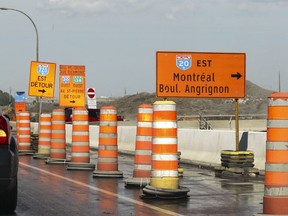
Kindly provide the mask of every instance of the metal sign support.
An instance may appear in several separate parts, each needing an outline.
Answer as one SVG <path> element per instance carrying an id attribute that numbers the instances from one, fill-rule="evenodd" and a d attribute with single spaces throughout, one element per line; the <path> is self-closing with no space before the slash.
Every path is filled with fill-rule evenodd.
<path id="1" fill-rule="evenodd" d="M 239 151 L 240 147 L 239 146 L 239 106 L 238 99 L 235 99 L 235 124 L 236 140 L 236 151 Z"/>

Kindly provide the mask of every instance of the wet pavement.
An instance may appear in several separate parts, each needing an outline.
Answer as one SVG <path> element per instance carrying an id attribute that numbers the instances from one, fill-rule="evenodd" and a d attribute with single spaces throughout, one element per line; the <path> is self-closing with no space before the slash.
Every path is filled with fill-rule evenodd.
<path id="1" fill-rule="evenodd" d="M 213 170 L 203 169 L 187 164 L 180 164 L 184 171 L 183 177 L 180 177 L 180 186 L 189 188 L 188 198 L 182 199 L 172 199 L 166 200 L 157 198 L 151 199 L 141 199 L 142 189 L 139 187 L 125 187 L 125 179 L 132 177 L 134 166 L 132 156 L 120 154 L 118 162 L 119 170 L 123 172 L 123 178 L 97 178 L 93 177 L 93 171 L 75 171 L 67 170 L 66 164 L 46 164 L 44 160 L 34 159 L 30 156 L 20 156 L 18 205 L 15 215 L 20 216 L 26 216 L 51 215 L 55 216 L 70 215 L 129 215 L 149 215 L 151 216 L 158 215 L 231 215 L 248 216 L 263 212 L 262 202 L 264 191 L 263 181 L 254 179 L 248 181 L 239 179 L 224 179 L 216 177 Z M 91 163 L 96 163 L 96 155 L 91 155 Z"/>

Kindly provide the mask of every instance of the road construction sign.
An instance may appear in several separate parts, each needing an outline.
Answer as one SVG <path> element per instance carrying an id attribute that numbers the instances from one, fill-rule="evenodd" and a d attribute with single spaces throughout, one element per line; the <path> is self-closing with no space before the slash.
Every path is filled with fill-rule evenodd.
<path id="1" fill-rule="evenodd" d="M 29 88 L 28 95 L 30 96 L 43 97 L 53 98 L 54 96 L 55 82 L 56 64 L 54 63 L 42 62 L 38 62 L 32 61 L 30 67 L 30 71 Z"/>
<path id="2" fill-rule="evenodd" d="M 25 112 L 26 110 L 26 103 L 24 102 L 15 102 L 14 106 L 15 112 L 16 113 L 21 112 Z"/>
<path id="3" fill-rule="evenodd" d="M 156 93 L 157 97 L 179 97 L 202 98 L 245 98 L 246 66 L 246 53 L 212 53 L 190 52 L 168 52 L 158 51 L 156 54 Z"/>
<path id="4" fill-rule="evenodd" d="M 59 105 L 61 106 L 78 107 L 85 107 L 85 97 L 86 93 L 85 88 L 85 66 L 77 65 L 60 65 L 59 86 Z"/>

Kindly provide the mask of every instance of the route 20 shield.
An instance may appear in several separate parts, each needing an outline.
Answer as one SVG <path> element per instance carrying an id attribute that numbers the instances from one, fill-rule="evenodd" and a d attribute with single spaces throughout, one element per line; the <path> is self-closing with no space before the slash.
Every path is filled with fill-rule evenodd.
<path id="1" fill-rule="evenodd" d="M 190 68 L 192 64 L 192 59 L 191 55 L 177 55 L 176 58 L 176 65 L 179 69 L 184 70 L 186 70 Z"/>
<path id="2" fill-rule="evenodd" d="M 43 76 L 46 76 L 48 74 L 49 70 L 49 65 L 47 64 L 39 64 L 38 67 L 38 73 Z"/>

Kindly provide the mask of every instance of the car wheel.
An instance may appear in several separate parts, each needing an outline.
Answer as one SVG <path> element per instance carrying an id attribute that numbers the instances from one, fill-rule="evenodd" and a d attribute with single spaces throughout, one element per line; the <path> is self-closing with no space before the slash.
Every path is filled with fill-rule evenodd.
<path id="1" fill-rule="evenodd" d="M 1 213 L 7 213 L 9 214 L 14 213 L 15 210 L 17 205 L 18 193 L 18 184 L 17 179 L 16 177 L 14 186 L 10 189 L 8 189 L 4 191 L 0 195 L 0 209 Z"/>

